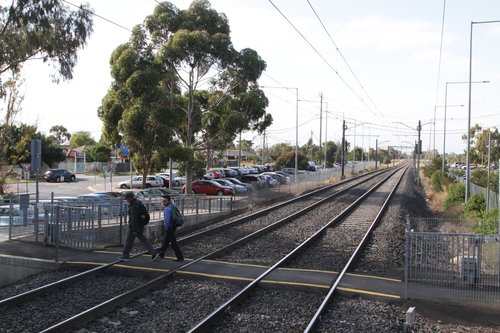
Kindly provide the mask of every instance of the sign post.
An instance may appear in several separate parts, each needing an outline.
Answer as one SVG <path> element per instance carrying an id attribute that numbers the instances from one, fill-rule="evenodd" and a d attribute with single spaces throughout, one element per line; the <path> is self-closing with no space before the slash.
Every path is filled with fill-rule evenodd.
<path id="1" fill-rule="evenodd" d="M 36 171 L 36 201 L 34 209 L 35 233 L 36 237 L 35 241 L 38 242 L 38 227 L 39 229 L 38 220 L 38 214 L 39 192 L 39 175 L 41 168 L 41 154 L 42 156 L 41 147 L 41 139 L 32 139 L 31 142 L 31 170 Z"/>

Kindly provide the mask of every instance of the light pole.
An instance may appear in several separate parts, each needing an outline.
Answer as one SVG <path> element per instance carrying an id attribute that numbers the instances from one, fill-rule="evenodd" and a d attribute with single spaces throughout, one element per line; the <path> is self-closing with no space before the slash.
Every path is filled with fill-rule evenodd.
<path id="1" fill-rule="evenodd" d="M 470 187 L 470 139 L 471 115 L 471 97 L 472 75 L 472 52 L 473 32 L 473 28 L 474 24 L 483 24 L 496 23 L 500 23 L 500 20 L 495 20 L 493 21 L 481 21 L 475 22 L 471 21 L 470 38 L 470 46 L 469 65 L 469 69 L 468 92 L 468 114 L 467 141 L 467 145 L 466 176 L 466 183 L 465 198 L 465 202 L 467 202 L 469 197 Z"/>
<path id="2" fill-rule="evenodd" d="M 442 169 L 442 174 L 444 174 L 445 167 L 445 163 L 446 135 L 446 131 L 447 111 L 447 90 L 448 84 L 464 84 L 469 83 L 466 81 L 455 81 L 451 82 L 446 82 L 445 89 L 445 97 L 444 114 L 443 135 L 443 148 Z M 475 81 L 471 83 L 489 83 L 489 81 Z"/>
<path id="3" fill-rule="evenodd" d="M 296 181 L 297 181 L 298 167 L 298 104 L 299 100 L 298 95 L 298 88 L 292 87 L 286 87 L 266 86 L 260 86 L 260 88 L 282 89 L 284 89 L 290 90 L 294 89 L 296 93 L 296 123 L 295 152 L 295 161 L 294 176 Z"/>

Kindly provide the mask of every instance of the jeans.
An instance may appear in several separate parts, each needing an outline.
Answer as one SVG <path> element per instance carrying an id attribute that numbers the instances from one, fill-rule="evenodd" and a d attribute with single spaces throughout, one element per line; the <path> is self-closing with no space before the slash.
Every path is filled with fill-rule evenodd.
<path id="1" fill-rule="evenodd" d="M 153 247 L 146 237 L 143 234 L 143 229 L 142 229 L 138 231 L 133 231 L 129 228 L 124 250 L 123 251 L 123 255 L 124 257 L 128 257 L 131 249 L 132 249 L 133 244 L 136 237 L 141 241 L 144 246 L 149 252 L 152 255 L 156 253 L 155 249 Z"/>

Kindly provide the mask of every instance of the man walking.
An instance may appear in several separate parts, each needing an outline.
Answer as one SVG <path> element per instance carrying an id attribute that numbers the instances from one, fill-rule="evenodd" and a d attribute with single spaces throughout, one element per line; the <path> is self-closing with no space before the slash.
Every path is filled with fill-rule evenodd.
<path id="1" fill-rule="evenodd" d="M 184 261 L 183 255 L 178 245 L 175 234 L 177 227 L 174 222 L 172 216 L 172 204 L 170 195 L 163 195 L 163 203 L 165 207 L 164 210 L 164 226 L 166 233 L 163 240 L 161 248 L 159 250 L 159 254 L 160 258 L 164 258 L 165 252 L 170 242 L 172 245 L 172 247 L 177 259 L 175 261 Z"/>
<path id="2" fill-rule="evenodd" d="M 154 261 L 158 256 L 158 254 L 148 240 L 143 234 L 144 229 L 144 225 L 142 221 L 141 214 L 144 214 L 146 212 L 145 208 L 142 203 L 135 198 L 133 192 L 127 192 L 125 195 L 125 199 L 128 204 L 129 228 L 125 246 L 122 255 L 119 259 L 126 261 L 130 260 L 129 252 L 132 248 L 134 241 L 136 237 L 141 241 L 144 246 L 149 252 L 151 255 L 151 261 Z"/>

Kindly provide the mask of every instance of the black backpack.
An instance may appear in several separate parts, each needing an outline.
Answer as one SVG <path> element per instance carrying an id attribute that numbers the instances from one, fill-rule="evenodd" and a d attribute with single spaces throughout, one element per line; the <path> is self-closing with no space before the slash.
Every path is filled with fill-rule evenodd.
<path id="1" fill-rule="evenodd" d="M 142 225 L 146 225 L 149 223 L 150 219 L 150 215 L 147 209 L 143 203 L 138 200 L 137 201 L 140 213 L 139 217 Z"/>

